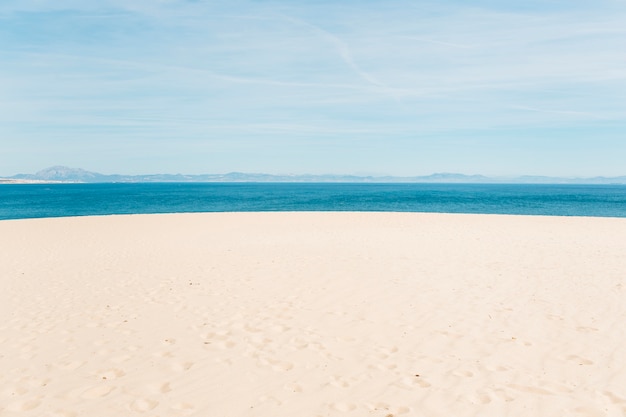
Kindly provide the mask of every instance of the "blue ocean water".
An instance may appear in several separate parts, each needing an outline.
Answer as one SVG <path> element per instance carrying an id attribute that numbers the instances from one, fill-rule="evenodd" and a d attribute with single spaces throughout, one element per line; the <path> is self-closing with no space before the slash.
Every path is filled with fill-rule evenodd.
<path id="1" fill-rule="evenodd" d="M 416 184 L 254 183 L 115 183 L 108 184 L 0 184 L 0 219 L 11 219 L 118 214 L 245 211 L 383 211 L 547 215 L 615 217 L 626 217 L 626 185 L 547 185 L 505 184 Z"/>

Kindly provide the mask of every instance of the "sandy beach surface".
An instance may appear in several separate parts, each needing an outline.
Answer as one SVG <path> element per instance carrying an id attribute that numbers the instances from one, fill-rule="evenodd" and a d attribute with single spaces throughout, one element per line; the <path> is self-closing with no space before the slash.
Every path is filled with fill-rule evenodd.
<path id="1" fill-rule="evenodd" d="M 142 215 L 0 221 L 0 416 L 173 416 L 258 417 L 397 416 L 453 417 L 474 416 L 626 416 L 626 219 L 391 213 L 216 213 L 208 214 Z"/>

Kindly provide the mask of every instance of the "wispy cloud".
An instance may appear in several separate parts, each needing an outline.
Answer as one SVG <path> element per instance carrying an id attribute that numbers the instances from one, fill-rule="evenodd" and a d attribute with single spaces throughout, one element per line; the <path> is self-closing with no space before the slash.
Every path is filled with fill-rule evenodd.
<path id="1" fill-rule="evenodd" d="M 446 42 L 422 37 L 410 36 L 403 36 L 404 39 L 412 40 L 416 40 L 416 41 L 429 43 L 437 45 L 441 45 L 454 48 L 470 49 L 474 46 L 458 43 Z"/>
<path id="2" fill-rule="evenodd" d="M 284 19 L 309 28 L 334 46 L 340 56 L 345 63 L 349 67 L 362 79 L 376 86 L 383 87 L 387 87 L 379 81 L 373 76 L 365 71 L 357 65 L 347 44 L 337 36 L 321 28 L 321 27 L 302 20 L 287 16 L 284 16 Z"/>
<path id="3" fill-rule="evenodd" d="M 553 114 L 562 115 L 572 116 L 578 118 L 592 119 L 599 120 L 610 120 L 610 118 L 598 115 L 593 113 L 577 111 L 566 110 L 546 109 L 539 108 L 526 106 L 516 106 L 514 105 L 510 108 L 516 109 L 534 112 Z"/>
<path id="4" fill-rule="evenodd" d="M 20 138 L 25 156 L 32 137 L 79 137 L 98 148 L 104 131 L 114 131 L 117 138 L 144 143 L 152 138 L 194 142 L 224 138 L 247 145 L 231 147 L 241 153 L 253 138 L 274 138 L 297 154 L 314 143 L 330 147 L 330 138 L 347 143 L 355 138 L 362 149 L 377 149 L 390 162 L 377 161 L 379 171 L 395 170 L 408 154 L 421 158 L 439 145 L 426 145 L 429 137 L 441 144 L 456 140 L 448 152 L 469 155 L 478 135 L 486 135 L 491 145 L 512 141 L 520 147 L 531 146 L 523 132 L 567 145 L 554 129 L 583 137 L 591 127 L 613 138 L 616 126 L 626 122 L 626 59 L 621 52 L 626 31 L 626 4 L 601 0 L 592 4 L 582 2 L 528 3 L 526 7 L 488 1 L 415 3 L 401 0 L 386 2 L 252 2 L 240 0 L 231 3 L 141 0 L 132 2 L 113 0 L 99 2 L 10 0 L 0 3 L 0 119 L 4 141 Z M 24 163 L 17 152 L 0 158 L 0 165 Z M 360 162 L 347 151 L 338 156 L 357 169 Z M 234 152 L 223 160 L 237 160 L 241 155 Z M 302 160 L 301 164 L 315 165 L 319 160 Z M 478 155 L 476 165 L 491 160 Z"/>

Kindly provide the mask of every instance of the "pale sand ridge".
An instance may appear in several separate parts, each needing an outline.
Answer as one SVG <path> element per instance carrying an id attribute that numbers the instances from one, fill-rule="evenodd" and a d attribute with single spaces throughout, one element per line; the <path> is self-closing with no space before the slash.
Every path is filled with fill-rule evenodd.
<path id="1" fill-rule="evenodd" d="M 463 417 L 468 416 L 626 416 L 626 219 L 388 213 L 216 213 L 208 214 L 144 215 L 0 221 L 0 416 L 270 416 L 274 417 L 379 416 Z"/>

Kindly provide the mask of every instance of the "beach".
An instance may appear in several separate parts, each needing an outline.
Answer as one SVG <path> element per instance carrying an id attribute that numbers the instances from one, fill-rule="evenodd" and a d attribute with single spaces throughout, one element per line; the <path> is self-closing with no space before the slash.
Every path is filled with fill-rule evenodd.
<path id="1" fill-rule="evenodd" d="M 0 416 L 242 416 L 303 417 L 356 416 L 493 417 L 512 416 L 626 416 L 626 219 L 606 218 L 406 213 L 270 212 L 103 216 L 0 221 Z"/>

